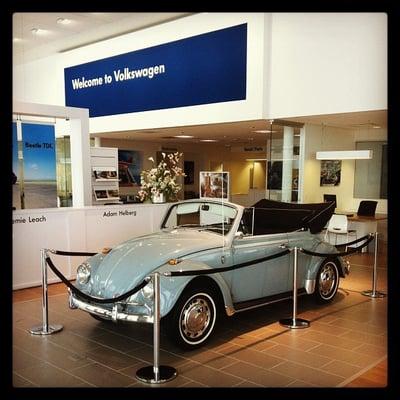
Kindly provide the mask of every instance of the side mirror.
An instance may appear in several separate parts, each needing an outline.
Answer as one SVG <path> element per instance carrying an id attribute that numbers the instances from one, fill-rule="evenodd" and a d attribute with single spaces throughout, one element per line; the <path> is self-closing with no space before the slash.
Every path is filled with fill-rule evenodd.
<path id="1" fill-rule="evenodd" d="M 243 239 L 244 235 L 243 232 L 239 231 L 237 231 L 234 236 L 236 240 L 237 239 Z"/>

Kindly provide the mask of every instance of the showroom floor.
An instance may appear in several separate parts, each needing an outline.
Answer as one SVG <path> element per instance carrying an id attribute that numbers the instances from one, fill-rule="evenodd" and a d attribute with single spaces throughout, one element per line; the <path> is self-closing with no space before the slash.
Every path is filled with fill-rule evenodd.
<path id="1" fill-rule="evenodd" d="M 292 302 L 288 301 L 237 314 L 230 318 L 205 347 L 196 351 L 182 352 L 161 335 L 160 364 L 176 367 L 178 374 L 177 378 L 165 384 L 151 386 L 176 387 L 342 387 L 386 386 L 387 376 L 387 298 L 373 299 L 361 295 L 361 291 L 371 289 L 373 254 L 357 254 L 350 257 L 351 274 L 341 281 L 340 288 L 334 302 L 327 306 L 316 306 L 310 297 L 299 297 L 298 316 L 310 320 L 310 328 L 298 330 L 290 330 L 279 325 L 279 319 L 291 316 Z M 65 325 L 62 332 L 48 336 L 32 336 L 26 330 L 41 323 L 41 293 L 39 287 L 14 292 L 13 309 L 13 386 L 20 387 L 150 387 L 136 380 L 135 375 L 139 368 L 152 364 L 153 357 L 152 338 L 152 325 L 117 325 L 111 322 L 98 322 L 82 311 L 68 309 L 65 285 L 57 284 L 49 287 L 49 323 Z M 386 292 L 386 253 L 380 253 L 378 261 L 378 290 Z"/>

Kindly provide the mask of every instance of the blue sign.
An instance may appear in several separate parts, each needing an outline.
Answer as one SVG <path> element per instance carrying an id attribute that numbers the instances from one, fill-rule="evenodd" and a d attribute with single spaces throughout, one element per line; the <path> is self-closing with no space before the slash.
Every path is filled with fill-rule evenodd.
<path id="1" fill-rule="evenodd" d="M 56 182 L 56 160 L 55 137 L 55 129 L 53 125 L 46 125 L 26 123 L 22 123 L 22 149 L 24 161 L 24 177 L 25 181 L 49 181 Z M 17 130 L 16 123 L 13 123 L 13 171 L 19 180 L 20 173 L 18 155 Z"/>
<path id="2" fill-rule="evenodd" d="M 66 68 L 64 72 L 66 106 L 88 108 L 90 117 L 95 117 L 118 114 L 222 102 L 246 99 L 247 24 L 235 26 L 120 55 Z"/>

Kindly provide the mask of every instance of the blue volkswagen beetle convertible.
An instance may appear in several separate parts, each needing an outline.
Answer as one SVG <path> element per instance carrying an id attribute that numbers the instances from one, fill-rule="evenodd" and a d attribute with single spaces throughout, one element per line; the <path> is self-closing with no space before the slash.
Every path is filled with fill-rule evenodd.
<path id="1" fill-rule="evenodd" d="M 178 345 L 185 348 L 195 348 L 201 346 L 211 336 L 218 321 L 223 317 L 291 297 L 293 290 L 293 252 L 283 251 L 297 246 L 314 252 L 334 254 L 339 252 L 335 247 L 323 241 L 316 233 L 320 232 L 333 213 L 334 203 L 308 204 L 293 204 L 263 200 L 248 208 L 236 204 L 208 199 L 193 199 L 172 204 L 166 212 L 158 232 L 134 238 L 118 245 L 106 254 L 96 254 L 78 267 L 76 285 L 79 290 L 97 299 L 114 298 L 129 291 L 155 272 L 160 273 L 160 305 L 161 325 Z M 344 277 L 348 272 L 348 265 L 338 256 L 316 257 L 300 253 L 298 259 L 298 292 L 314 296 L 317 302 L 331 302 L 337 291 L 340 277 Z M 70 307 L 80 309 L 90 313 L 96 319 L 140 323 L 153 322 L 153 309 L 154 291 L 153 284 L 150 279 L 148 284 L 130 297 L 114 304 L 88 301 L 70 292 Z M 192 275 L 178 276 L 173 271 L 198 271 Z M 268 260 L 268 255 L 286 253 L 281 256 Z M 216 269 L 228 270 L 210 274 Z"/>

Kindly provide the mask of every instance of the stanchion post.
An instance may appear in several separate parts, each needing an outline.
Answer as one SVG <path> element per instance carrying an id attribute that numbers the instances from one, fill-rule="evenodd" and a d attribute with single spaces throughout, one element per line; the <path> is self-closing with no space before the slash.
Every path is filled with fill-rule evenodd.
<path id="1" fill-rule="evenodd" d="M 374 232 L 374 264 L 373 269 L 372 286 L 372 290 L 362 291 L 362 295 L 370 297 L 375 298 L 381 298 L 386 296 L 386 294 L 382 292 L 376 290 L 377 282 L 377 267 L 378 245 L 378 232 Z"/>
<path id="2" fill-rule="evenodd" d="M 50 325 L 48 322 L 48 294 L 47 271 L 47 264 L 46 260 L 47 254 L 47 249 L 41 249 L 41 261 L 42 283 L 42 321 L 43 319 L 42 325 L 38 325 L 31 328 L 29 332 L 34 335 L 48 335 L 59 332 L 63 329 L 63 326 L 59 324 Z"/>
<path id="3" fill-rule="evenodd" d="M 281 319 L 279 322 L 283 326 L 293 329 L 299 329 L 306 328 L 310 326 L 310 322 L 308 320 L 297 318 L 297 281 L 298 259 L 298 252 L 299 248 L 295 246 L 294 249 L 293 275 L 293 314 L 292 318 Z"/>
<path id="4" fill-rule="evenodd" d="M 167 382 L 177 377 L 177 372 L 175 368 L 169 366 L 159 365 L 160 332 L 160 274 L 156 271 L 153 276 L 154 296 L 153 319 L 153 366 L 149 366 L 141 368 L 136 372 L 136 378 L 143 382 L 157 384 Z"/>

